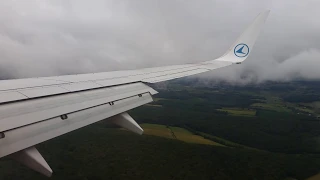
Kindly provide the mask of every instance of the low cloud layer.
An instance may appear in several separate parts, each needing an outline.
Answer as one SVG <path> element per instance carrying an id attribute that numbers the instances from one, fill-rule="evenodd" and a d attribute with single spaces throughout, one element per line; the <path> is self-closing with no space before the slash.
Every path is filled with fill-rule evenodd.
<path id="1" fill-rule="evenodd" d="M 266 81 L 270 81 L 285 82 L 295 80 L 320 80 L 320 73 L 319 69 L 320 61 L 320 51 L 316 49 L 311 49 L 302 51 L 298 54 L 291 57 L 285 59 L 281 61 L 271 58 L 264 61 L 253 60 L 245 62 L 241 65 L 233 65 L 232 67 L 228 67 L 224 69 L 220 69 L 216 71 L 202 74 L 195 76 L 205 83 L 212 82 L 226 82 L 234 85 L 238 85 L 255 84 L 262 83 Z"/>
<path id="2" fill-rule="evenodd" d="M 266 9 L 271 9 L 271 14 L 261 35 L 251 55 L 245 63 L 212 72 L 198 75 L 205 79 L 241 84 L 262 82 L 267 80 L 284 81 L 299 79 L 320 79 L 320 72 L 317 68 L 320 64 L 320 31 L 319 11 L 320 1 L 314 0 L 300 1 L 296 0 L 270 1 L 244 0 L 240 1 L 230 0 L 221 1 L 215 0 L 190 1 L 174 0 L 167 1 L 157 0 L 96 0 L 92 1 L 80 0 L 45 0 L 13 1 L 5 0 L 0 5 L 0 75 L 1 79 L 57 75 L 131 69 L 176 64 L 198 62 L 212 59 L 221 55 L 233 42 L 258 13 Z"/>

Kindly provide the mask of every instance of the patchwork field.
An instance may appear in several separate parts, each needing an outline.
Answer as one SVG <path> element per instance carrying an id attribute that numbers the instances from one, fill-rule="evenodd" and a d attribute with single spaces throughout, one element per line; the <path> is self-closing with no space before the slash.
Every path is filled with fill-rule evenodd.
<path id="1" fill-rule="evenodd" d="M 320 163 L 320 125 L 319 121 L 320 107 L 320 82 L 314 82 L 306 85 L 306 82 L 261 84 L 254 86 L 237 87 L 221 85 L 206 87 L 192 87 L 189 80 L 183 84 L 171 82 L 164 89 L 156 89 L 160 92 L 154 98 L 154 102 L 134 109 L 127 112 L 144 128 L 144 135 L 139 136 L 110 124 L 105 120 L 36 146 L 55 171 L 53 179 L 201 179 L 250 179 L 313 180 L 320 179 L 319 171 Z M 22 179 L 43 180 L 42 176 L 19 165 L 9 159 L 4 158 L 0 165 L 0 179 Z"/>

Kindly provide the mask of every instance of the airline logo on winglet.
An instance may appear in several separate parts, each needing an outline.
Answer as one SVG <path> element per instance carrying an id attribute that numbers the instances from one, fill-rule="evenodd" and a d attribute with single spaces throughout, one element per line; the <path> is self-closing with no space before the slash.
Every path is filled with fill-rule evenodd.
<path id="1" fill-rule="evenodd" d="M 234 50 L 234 54 L 238 57 L 246 57 L 249 53 L 249 48 L 246 44 L 242 43 L 238 44 L 237 46 L 235 46 Z"/>

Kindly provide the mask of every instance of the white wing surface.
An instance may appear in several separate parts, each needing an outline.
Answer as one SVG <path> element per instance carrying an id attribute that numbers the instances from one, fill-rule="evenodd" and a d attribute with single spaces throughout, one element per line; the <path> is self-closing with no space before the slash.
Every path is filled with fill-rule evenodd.
<path id="1" fill-rule="evenodd" d="M 130 116 L 126 111 L 153 101 L 151 95 L 156 94 L 156 91 L 143 83 L 154 83 L 197 74 L 228 66 L 234 64 L 239 64 L 246 59 L 251 52 L 258 35 L 270 11 L 266 11 L 258 15 L 254 21 L 243 33 L 224 55 L 214 60 L 206 61 L 201 63 L 169 66 L 134 70 L 60 76 L 22 79 L 0 81 L 0 158 L 9 155 L 20 162 L 37 171 L 51 177 L 52 171 L 49 166 L 34 146 L 37 144 L 104 119 L 106 119 L 120 126 L 139 134 L 144 133 L 141 128 Z"/>

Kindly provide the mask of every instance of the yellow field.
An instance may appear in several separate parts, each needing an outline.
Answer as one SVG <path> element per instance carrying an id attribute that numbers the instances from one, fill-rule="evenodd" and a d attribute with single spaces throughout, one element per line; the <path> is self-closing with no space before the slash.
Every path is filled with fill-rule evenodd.
<path id="1" fill-rule="evenodd" d="M 168 128 L 167 126 L 154 124 L 141 124 L 141 126 L 144 130 L 144 134 L 162 137 L 173 139 L 175 139 L 189 143 L 202 144 L 220 146 L 225 146 L 221 144 L 220 144 L 210 140 L 206 139 L 201 136 L 192 134 L 191 132 L 183 128 L 177 127 L 170 127 Z"/>
<path id="2" fill-rule="evenodd" d="M 145 106 L 158 107 L 162 107 L 162 105 L 148 104 L 143 105 Z"/>
<path id="3" fill-rule="evenodd" d="M 221 108 L 223 109 L 218 109 L 216 110 L 228 112 L 228 114 L 235 116 L 255 116 L 256 112 L 256 110 L 254 110 L 243 108 L 245 109 L 237 108 Z"/>
<path id="4" fill-rule="evenodd" d="M 144 134 L 158 136 L 167 138 L 171 138 L 173 139 L 172 135 L 171 130 L 167 128 L 167 127 L 163 125 L 151 124 L 142 124 L 140 125 L 144 130 Z"/>
<path id="5" fill-rule="evenodd" d="M 175 134 L 178 133 L 189 135 L 193 135 L 194 134 L 189 131 L 183 128 L 177 127 L 170 127 L 170 128 Z"/>
<path id="6" fill-rule="evenodd" d="M 318 174 L 313 176 L 306 179 L 307 180 L 319 180 L 320 178 L 320 173 Z"/>
<path id="7" fill-rule="evenodd" d="M 158 102 L 156 101 L 163 100 L 167 100 L 164 98 L 153 98 L 153 101 Z"/>
<path id="8" fill-rule="evenodd" d="M 221 146 L 225 146 L 223 145 L 210 140 L 203 138 L 202 136 L 190 134 L 186 134 L 178 132 L 173 133 L 175 134 L 177 140 L 183 141 L 189 143 L 203 144 L 210 145 Z"/>

